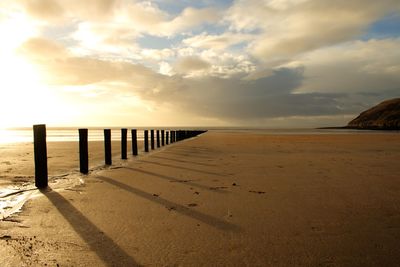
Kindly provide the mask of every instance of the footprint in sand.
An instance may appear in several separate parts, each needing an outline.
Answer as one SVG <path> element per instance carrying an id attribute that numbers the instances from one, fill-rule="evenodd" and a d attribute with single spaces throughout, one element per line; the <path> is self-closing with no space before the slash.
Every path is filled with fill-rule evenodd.
<path id="1" fill-rule="evenodd" d="M 215 187 L 209 187 L 210 190 L 218 190 L 225 189 L 228 187 L 222 186 L 217 186 Z"/>
<path id="2" fill-rule="evenodd" d="M 265 194 L 267 192 L 261 191 L 249 190 L 250 193 L 263 194 Z"/>

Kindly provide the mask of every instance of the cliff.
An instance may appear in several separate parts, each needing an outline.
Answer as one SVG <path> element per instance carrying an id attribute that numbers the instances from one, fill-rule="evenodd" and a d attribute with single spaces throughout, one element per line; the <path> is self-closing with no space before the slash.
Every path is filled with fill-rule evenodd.
<path id="1" fill-rule="evenodd" d="M 396 99 L 387 100 L 363 112 L 357 117 L 348 123 L 348 125 L 344 128 L 359 129 L 365 129 L 388 130 L 400 130 L 400 98 L 394 98 Z"/>

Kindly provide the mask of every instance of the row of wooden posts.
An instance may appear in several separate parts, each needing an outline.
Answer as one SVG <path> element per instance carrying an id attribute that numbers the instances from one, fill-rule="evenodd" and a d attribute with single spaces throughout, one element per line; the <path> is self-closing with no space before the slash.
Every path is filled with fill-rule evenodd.
<path id="1" fill-rule="evenodd" d="M 35 186 L 39 188 L 46 188 L 48 184 L 47 148 L 46 139 L 46 125 L 33 125 L 34 139 L 34 150 L 35 172 Z M 144 130 L 144 152 L 149 152 L 149 131 L 150 131 L 150 146 L 152 151 L 157 147 L 157 148 L 193 137 L 205 132 L 206 131 L 194 130 L 169 130 L 171 131 L 159 130 Z M 88 135 L 88 129 L 79 129 L 79 146 L 80 172 L 86 175 L 89 171 Z M 105 165 L 112 165 L 111 140 L 111 129 L 104 129 L 104 145 Z M 127 137 L 128 129 L 124 128 L 121 131 L 121 159 L 127 159 Z M 132 155 L 136 156 L 138 155 L 137 134 L 137 129 L 131 129 L 132 145 Z"/>

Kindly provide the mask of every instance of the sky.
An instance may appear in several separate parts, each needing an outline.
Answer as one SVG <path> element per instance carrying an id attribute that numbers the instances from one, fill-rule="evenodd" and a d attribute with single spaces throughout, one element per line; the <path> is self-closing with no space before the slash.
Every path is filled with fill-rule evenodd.
<path id="1" fill-rule="evenodd" d="M 23 126 L 42 123 L 52 126 L 221 126 L 272 128 L 301 128 L 344 125 L 362 111 L 384 100 L 400 96 L 400 2 L 396 0 L 218 0 L 159 0 L 151 1 L 117 0 L 0 0 L 0 87 L 1 92 L 0 115 L 0 128 Z"/>

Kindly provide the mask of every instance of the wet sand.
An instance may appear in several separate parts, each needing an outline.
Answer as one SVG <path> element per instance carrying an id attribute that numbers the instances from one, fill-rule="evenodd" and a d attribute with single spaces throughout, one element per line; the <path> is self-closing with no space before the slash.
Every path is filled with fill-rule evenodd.
<path id="1" fill-rule="evenodd" d="M 0 192 L 2 187 L 12 185 L 18 186 L 22 184 L 30 184 L 34 179 L 34 166 L 33 143 L 12 143 L 10 144 L 0 144 Z M 79 146 L 78 142 L 47 142 L 49 180 L 61 176 L 75 172 L 79 172 Z M 89 150 L 89 168 L 94 169 L 100 167 L 104 164 L 104 143 L 101 141 L 90 141 L 88 146 Z M 112 153 L 113 161 L 117 163 L 120 161 L 120 142 L 116 141 L 112 141 Z M 143 151 L 143 141 L 138 141 L 138 149 Z M 128 141 L 127 146 L 129 155 L 132 142 Z"/>
<path id="2" fill-rule="evenodd" d="M 400 179 L 400 134 L 387 134 L 267 135 L 248 132 L 224 132 L 212 131 L 195 138 L 174 144 L 106 168 L 96 170 L 87 176 L 81 176 L 84 183 L 72 188 L 47 190 L 34 193 L 21 212 L 0 222 L 0 266 L 36 265 L 61 266 L 132 266 L 137 265 L 162 266 L 397 266 L 400 261 Z"/>

